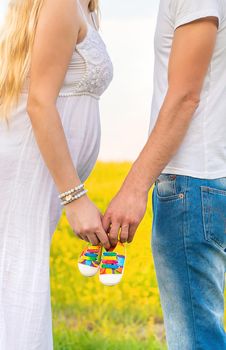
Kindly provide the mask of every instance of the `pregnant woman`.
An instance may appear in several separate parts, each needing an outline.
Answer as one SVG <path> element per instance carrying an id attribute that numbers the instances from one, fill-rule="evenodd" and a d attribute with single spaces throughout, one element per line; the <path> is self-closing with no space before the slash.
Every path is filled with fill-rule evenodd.
<path id="1" fill-rule="evenodd" d="M 94 244 L 101 243 L 109 249 L 108 237 L 102 226 L 100 212 L 88 198 L 83 183 L 90 173 L 97 159 L 100 141 L 99 98 L 108 86 L 112 78 L 113 72 L 112 64 L 97 28 L 97 0 L 87 0 L 11 0 L 0 35 L 0 190 L 0 350 L 53 350 L 49 274 L 49 253 L 51 238 L 61 214 L 61 208 L 65 208 L 67 218 L 76 235 Z"/>

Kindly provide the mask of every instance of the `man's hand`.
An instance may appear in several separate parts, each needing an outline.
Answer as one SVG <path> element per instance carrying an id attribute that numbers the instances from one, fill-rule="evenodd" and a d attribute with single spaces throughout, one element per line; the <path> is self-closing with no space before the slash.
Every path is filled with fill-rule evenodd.
<path id="1" fill-rule="evenodd" d="M 116 246 L 118 239 L 119 235 L 119 240 L 123 243 L 127 242 L 130 243 L 133 239 L 137 229 L 140 223 L 144 216 L 146 210 L 148 197 L 148 192 L 141 189 L 134 189 L 136 188 L 125 183 L 114 199 L 111 202 L 103 218 L 103 226 L 106 232 L 109 232 L 109 239 L 112 246 Z"/>

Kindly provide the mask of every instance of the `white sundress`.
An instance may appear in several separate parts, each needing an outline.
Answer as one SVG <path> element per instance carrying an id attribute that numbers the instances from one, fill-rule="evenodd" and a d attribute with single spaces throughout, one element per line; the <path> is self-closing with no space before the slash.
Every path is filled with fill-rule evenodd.
<path id="1" fill-rule="evenodd" d="M 28 92 L 27 87 L 28 79 L 21 93 L 19 104 L 12 112 L 9 130 L 5 122 L 0 121 L 0 271 L 0 350 L 53 350 L 52 329 L 52 320 L 50 296 L 49 265 L 49 256 L 51 239 L 61 214 L 61 208 L 58 192 L 48 169 L 45 164 L 36 142 L 29 116 L 26 111 L 26 107 Z M 98 32 L 87 22 L 88 31 L 84 40 L 75 47 L 57 102 L 57 106 L 74 164 L 82 182 L 88 177 L 98 157 L 100 138 L 99 98 L 108 86 L 113 77 L 113 67 L 104 43 Z"/>

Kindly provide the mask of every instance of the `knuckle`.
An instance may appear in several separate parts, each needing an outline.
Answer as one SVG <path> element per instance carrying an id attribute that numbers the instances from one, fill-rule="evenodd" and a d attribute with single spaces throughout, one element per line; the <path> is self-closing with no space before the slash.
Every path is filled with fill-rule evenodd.
<path id="1" fill-rule="evenodd" d="M 82 236 L 85 236 L 87 233 L 87 231 L 83 229 L 81 229 L 79 234 Z"/>
<path id="2" fill-rule="evenodd" d="M 122 215 L 118 215 L 116 218 L 116 221 L 118 224 L 122 222 L 123 220 L 123 216 Z"/>
<path id="3" fill-rule="evenodd" d="M 95 232 L 94 226 L 90 226 L 86 228 L 85 231 L 86 234 L 90 234 Z"/>
<path id="4" fill-rule="evenodd" d="M 125 225 L 129 225 L 131 222 L 131 218 L 128 216 L 127 215 L 124 219 L 124 223 Z"/>
<path id="5" fill-rule="evenodd" d="M 92 231 L 93 232 L 94 232 L 98 233 L 100 230 L 100 229 L 99 225 L 94 225 Z"/>
<path id="6" fill-rule="evenodd" d="M 87 234 L 87 233 L 89 230 L 89 226 L 85 225 L 82 227 L 81 226 L 80 232 L 83 234 Z"/>
<path id="7" fill-rule="evenodd" d="M 119 223 L 121 219 L 120 215 L 116 214 L 113 214 L 111 217 L 111 219 L 112 223 L 117 224 Z"/>
<path id="8" fill-rule="evenodd" d="M 111 239 L 115 239 L 116 238 L 118 233 L 114 231 L 115 232 L 110 232 L 109 236 Z"/>
<path id="9" fill-rule="evenodd" d="M 109 219 L 112 217 L 113 213 L 111 209 L 108 209 L 106 213 L 105 212 L 105 216 L 108 220 Z"/>
<path id="10" fill-rule="evenodd" d="M 133 218 L 131 221 L 131 224 L 134 225 L 138 225 L 139 221 L 137 218 Z"/>

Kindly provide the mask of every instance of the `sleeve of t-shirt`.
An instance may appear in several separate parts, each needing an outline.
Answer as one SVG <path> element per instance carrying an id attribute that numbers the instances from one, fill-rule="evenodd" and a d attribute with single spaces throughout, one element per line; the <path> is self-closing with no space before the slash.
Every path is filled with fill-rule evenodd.
<path id="1" fill-rule="evenodd" d="M 175 29 L 180 26 L 202 18 L 209 17 L 216 17 L 218 20 L 218 28 L 220 27 L 223 16 L 223 12 L 222 5 L 220 0 L 171 0 L 170 4 L 170 8 L 171 16 L 173 23 Z"/>

